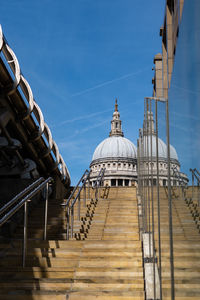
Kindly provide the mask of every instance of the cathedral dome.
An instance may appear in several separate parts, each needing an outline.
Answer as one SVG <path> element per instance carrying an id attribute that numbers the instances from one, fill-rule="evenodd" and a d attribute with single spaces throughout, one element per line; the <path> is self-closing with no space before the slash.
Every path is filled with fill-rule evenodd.
<path id="1" fill-rule="evenodd" d="M 156 156 L 156 133 L 154 129 L 154 126 L 153 113 L 148 111 L 143 126 L 143 144 L 144 142 L 143 149 L 144 149 L 140 155 L 141 157 L 146 158 L 151 156 L 151 135 L 152 137 L 152 157 L 155 158 Z M 158 153 L 159 159 L 163 159 L 166 160 L 167 158 L 167 145 L 164 143 L 162 139 L 158 138 Z M 170 147 L 170 159 L 178 162 L 178 157 L 177 153 L 175 149 L 171 144 Z M 147 142 L 148 139 L 148 144 Z"/>
<path id="2" fill-rule="evenodd" d="M 129 140 L 128 139 L 121 136 L 109 136 L 111 137 L 107 138 L 100 143 L 95 150 L 93 156 L 92 161 L 108 158 L 110 159 L 115 158 L 125 158 L 136 159 L 137 153 L 137 151 L 135 145 Z"/>
<path id="3" fill-rule="evenodd" d="M 160 159 L 167 159 L 167 147 L 165 143 L 159 138 L 158 139 L 158 155 Z M 141 156 L 146 158 L 146 157 L 151 155 L 151 136 L 148 136 L 148 148 L 145 144 L 144 147 L 144 155 L 141 154 Z M 170 159 L 178 161 L 178 157 L 177 153 L 175 149 L 171 144 L 170 147 Z M 156 136 L 154 135 L 152 135 L 152 157 L 156 157 Z M 145 141 L 145 136 L 144 139 Z"/>
<path id="4" fill-rule="evenodd" d="M 177 153 L 175 149 L 171 144 L 170 146 L 170 159 L 173 159 L 178 161 L 178 157 Z"/>

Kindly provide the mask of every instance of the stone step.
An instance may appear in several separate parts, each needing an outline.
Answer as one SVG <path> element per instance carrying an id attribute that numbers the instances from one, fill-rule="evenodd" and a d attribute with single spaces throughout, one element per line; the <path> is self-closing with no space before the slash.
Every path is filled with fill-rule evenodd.
<path id="1" fill-rule="evenodd" d="M 66 292 L 64 293 L 59 291 L 55 292 L 53 292 L 47 291 L 45 294 L 45 291 L 33 291 L 28 294 L 28 293 L 24 294 L 24 292 L 16 291 L 14 294 L 12 290 L 12 294 L 8 295 L 7 293 L 3 295 L 1 291 L 0 298 L 2 300 L 67 300 L 65 299 L 72 300 L 92 300 L 96 299 L 105 300 L 132 300 L 134 296 L 134 300 L 144 300 L 144 292 L 142 291 L 108 291 L 76 291 Z"/>

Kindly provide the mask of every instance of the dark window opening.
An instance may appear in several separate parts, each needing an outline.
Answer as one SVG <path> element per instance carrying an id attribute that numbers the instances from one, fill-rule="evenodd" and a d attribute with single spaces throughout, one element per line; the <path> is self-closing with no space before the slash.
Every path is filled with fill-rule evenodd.
<path id="1" fill-rule="evenodd" d="M 123 180 L 122 179 L 118 179 L 118 186 L 123 186 Z"/>
<path id="2" fill-rule="evenodd" d="M 111 186 L 116 186 L 116 179 L 111 179 Z"/>
<path id="3" fill-rule="evenodd" d="M 129 180 L 125 180 L 125 186 L 129 186 Z"/>

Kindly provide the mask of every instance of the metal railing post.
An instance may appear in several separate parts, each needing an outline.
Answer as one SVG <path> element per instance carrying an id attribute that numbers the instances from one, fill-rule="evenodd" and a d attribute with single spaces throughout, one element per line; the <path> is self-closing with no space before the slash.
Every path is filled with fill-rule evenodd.
<path id="1" fill-rule="evenodd" d="M 86 182 L 85 180 L 84 187 L 84 205 L 86 208 Z"/>
<path id="2" fill-rule="evenodd" d="M 69 206 L 67 207 L 66 216 L 67 226 L 66 239 L 69 240 L 69 231 L 70 217 L 70 210 Z"/>
<path id="3" fill-rule="evenodd" d="M 80 214 L 81 204 L 80 199 L 80 195 L 79 193 L 78 200 L 78 219 L 80 222 Z"/>
<path id="4" fill-rule="evenodd" d="M 170 145 L 169 126 L 169 106 L 168 99 L 166 99 L 166 126 L 167 146 L 167 156 L 168 176 L 168 199 L 169 219 L 169 224 L 170 244 L 170 263 L 171 283 L 171 300 L 174 300 L 175 298 L 174 279 L 174 263 L 173 244 L 173 226 L 172 207 L 171 187 L 171 183 L 170 164 Z"/>
<path id="5" fill-rule="evenodd" d="M 48 196 L 49 192 L 49 184 L 48 181 L 46 185 L 45 198 L 45 217 L 44 232 L 44 240 L 46 240 L 47 236 L 47 227 L 48 211 L 48 198 L 49 194 Z"/>
<path id="6" fill-rule="evenodd" d="M 100 182 L 99 180 L 98 189 L 98 201 L 100 198 Z"/>
<path id="7" fill-rule="evenodd" d="M 157 191 L 157 213 L 158 231 L 158 248 L 159 258 L 159 270 L 158 268 L 159 276 L 160 295 L 160 300 L 162 300 L 162 263 L 161 252 L 162 254 L 161 247 L 161 236 L 160 219 L 161 221 L 160 212 L 160 195 L 159 170 L 159 159 L 158 134 L 158 110 L 157 101 L 155 101 L 155 109 L 156 127 L 156 159 L 157 177 L 156 183 Z"/>
<path id="8" fill-rule="evenodd" d="M 23 264 L 22 262 L 23 268 L 24 268 L 26 264 L 26 260 L 27 244 L 27 232 L 28 216 L 28 199 L 24 204 L 24 228 L 23 232 L 24 230 L 23 246 L 23 259 L 22 257 L 23 262 Z"/>
<path id="9" fill-rule="evenodd" d="M 192 171 L 192 200 L 194 200 L 194 175 Z"/>
<path id="10" fill-rule="evenodd" d="M 90 175 L 88 178 L 88 199 L 90 199 Z"/>
<path id="11" fill-rule="evenodd" d="M 72 206 L 71 211 L 71 238 L 73 238 L 73 233 L 74 219 L 74 209 Z"/>

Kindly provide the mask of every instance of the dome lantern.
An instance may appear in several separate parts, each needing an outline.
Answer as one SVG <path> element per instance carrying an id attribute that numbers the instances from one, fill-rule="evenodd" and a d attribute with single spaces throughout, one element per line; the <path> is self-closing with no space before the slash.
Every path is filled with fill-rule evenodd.
<path id="1" fill-rule="evenodd" d="M 118 110 L 117 98 L 115 101 L 115 110 L 113 114 L 113 118 L 111 122 L 111 130 L 109 135 L 110 137 L 113 136 L 121 136 L 123 137 L 124 135 L 122 131 L 122 128 L 121 123 L 122 123 L 120 119 L 120 114 Z"/>

